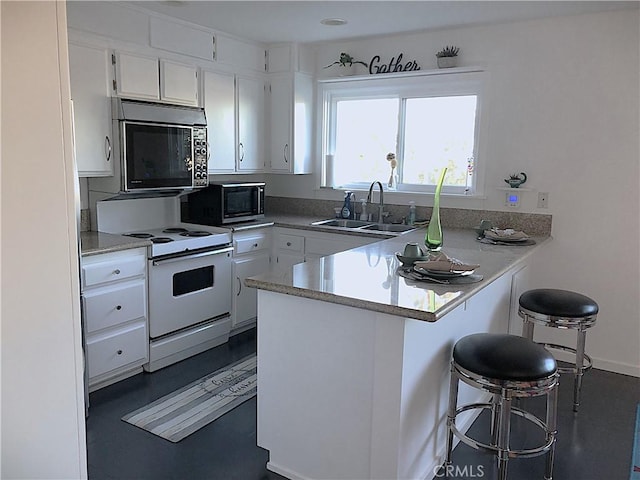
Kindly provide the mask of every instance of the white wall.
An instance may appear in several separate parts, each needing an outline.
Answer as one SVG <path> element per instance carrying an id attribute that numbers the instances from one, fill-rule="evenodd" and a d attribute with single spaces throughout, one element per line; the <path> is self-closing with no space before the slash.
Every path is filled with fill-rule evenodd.
<path id="1" fill-rule="evenodd" d="M 529 176 L 528 187 L 549 193 L 549 209 L 536 209 L 537 192 L 525 193 L 520 211 L 553 214 L 553 240 L 541 260 L 533 268 L 533 286 L 571 289 L 589 295 L 599 303 L 601 310 L 597 325 L 587 335 L 587 349 L 596 360 L 597 367 L 640 376 L 640 319 L 639 158 L 639 81 L 640 29 L 639 10 L 622 11 L 472 28 L 466 28 L 317 46 L 317 64 L 319 75 L 329 75 L 322 67 L 332 62 L 342 50 L 366 62 L 375 54 L 388 59 L 403 51 L 405 60 L 416 59 L 423 69 L 435 68 L 435 52 L 445 45 L 455 44 L 461 47 L 461 66 L 484 66 L 489 77 L 488 106 L 489 137 L 486 152 L 487 171 L 486 199 L 456 201 L 445 197 L 441 203 L 446 207 L 504 210 L 504 192 L 495 189 L 510 172 L 526 171 Z M 269 177 L 270 195 L 341 199 L 343 193 L 314 190 L 319 182 L 314 176 L 280 177 Z M 408 203 L 408 198 L 392 194 L 384 197 L 392 203 Z M 429 196 L 417 204 L 431 205 Z"/>
<path id="2" fill-rule="evenodd" d="M 87 472 L 82 363 L 76 222 L 76 206 L 72 146 L 65 3 L 48 2 L 1 2 L 2 66 L 2 246 L 1 414 L 2 434 L 0 478 L 50 478 L 63 479 L 86 478 Z"/>

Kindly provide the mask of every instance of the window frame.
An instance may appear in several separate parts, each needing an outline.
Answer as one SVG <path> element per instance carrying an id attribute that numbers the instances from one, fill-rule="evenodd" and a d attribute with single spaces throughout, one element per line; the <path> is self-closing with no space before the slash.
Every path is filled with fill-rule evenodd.
<path id="1" fill-rule="evenodd" d="M 472 197 L 480 197 L 484 195 L 484 173 L 486 166 L 486 158 L 484 152 L 486 133 L 485 116 L 485 73 L 480 69 L 463 69 L 457 68 L 455 72 L 435 70 L 396 74 L 370 75 L 372 76 L 319 80 L 319 98 L 321 102 L 320 133 L 320 154 L 322 169 L 320 185 L 328 187 L 365 190 L 369 188 L 369 182 L 356 182 L 337 186 L 326 184 L 327 167 L 326 158 L 335 152 L 336 125 L 337 120 L 336 105 L 338 101 L 395 97 L 400 99 L 400 115 L 404 116 L 404 99 L 448 96 L 475 95 L 477 99 L 475 120 L 472 182 L 468 189 L 462 186 L 444 186 L 442 194 Z M 431 194 L 435 193 L 435 185 L 399 184 L 395 192 L 405 192 Z M 398 121 L 397 153 L 400 167 L 402 167 L 404 145 L 399 142 L 404 136 L 403 128 L 404 122 Z M 387 188 L 385 179 L 379 179 Z"/>

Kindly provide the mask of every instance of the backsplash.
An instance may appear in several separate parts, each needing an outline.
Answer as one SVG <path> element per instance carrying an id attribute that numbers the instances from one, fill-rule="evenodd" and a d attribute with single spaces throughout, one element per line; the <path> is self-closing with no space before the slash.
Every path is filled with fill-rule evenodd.
<path id="1" fill-rule="evenodd" d="M 552 216 L 541 214 L 446 208 L 440 207 L 440 216 L 443 227 L 456 228 L 473 228 L 480 224 L 480 220 L 489 220 L 495 226 L 499 228 L 514 228 L 535 236 L 551 235 Z M 341 207 L 341 203 L 334 200 L 321 200 L 311 199 L 267 196 L 265 200 L 265 209 L 267 214 L 285 214 L 311 216 L 322 218 L 332 218 L 335 207 Z M 404 218 L 408 215 L 408 205 L 401 205 L 387 204 L 384 209 L 390 213 L 387 222 L 402 223 Z M 428 220 L 431 215 L 431 207 L 416 206 L 416 220 Z M 359 204 L 355 212 L 359 212 Z"/>
<path id="2" fill-rule="evenodd" d="M 88 209 L 81 209 L 80 214 L 80 231 L 83 232 L 90 231 L 91 229 L 91 225 L 90 210 Z"/>

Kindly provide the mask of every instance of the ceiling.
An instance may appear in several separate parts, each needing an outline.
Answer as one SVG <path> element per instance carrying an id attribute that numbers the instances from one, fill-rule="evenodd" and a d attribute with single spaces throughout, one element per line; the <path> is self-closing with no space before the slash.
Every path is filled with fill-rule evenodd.
<path id="1" fill-rule="evenodd" d="M 424 1 L 217 1 L 131 1 L 127 3 L 216 30 L 259 42 L 269 43 L 288 42 L 309 43 L 457 27 L 527 20 L 555 16 L 591 13 L 610 10 L 638 8 L 640 1 Z M 345 26 L 327 26 L 320 24 L 320 19 L 339 18 L 349 21 Z"/>

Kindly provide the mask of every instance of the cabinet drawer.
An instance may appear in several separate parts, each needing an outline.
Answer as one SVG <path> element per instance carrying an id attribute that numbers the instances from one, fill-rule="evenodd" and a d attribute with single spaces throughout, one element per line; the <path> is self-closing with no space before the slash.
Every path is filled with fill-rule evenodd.
<path id="1" fill-rule="evenodd" d="M 113 281 L 125 279 L 137 276 L 144 275 L 146 271 L 146 259 L 141 256 L 130 256 L 121 258 L 114 258 L 110 260 L 83 265 L 82 269 L 83 273 L 83 281 L 84 287 L 88 287 Z"/>
<path id="2" fill-rule="evenodd" d="M 143 279 L 107 287 L 92 290 L 84 294 L 85 303 L 86 327 L 88 333 L 93 332 L 138 318 L 146 316 L 146 306 L 145 283 Z"/>
<path id="3" fill-rule="evenodd" d="M 286 234 L 281 234 L 277 236 L 277 241 L 276 248 L 279 250 L 286 250 L 296 252 L 304 252 L 304 237 Z"/>
<path id="4" fill-rule="evenodd" d="M 240 238 L 234 241 L 235 250 L 235 254 L 242 254 L 265 249 L 269 249 L 269 240 L 267 234 L 263 235 L 258 235 L 244 238 Z"/>
<path id="5" fill-rule="evenodd" d="M 113 332 L 108 335 L 91 337 L 87 338 L 87 360 L 89 377 L 92 378 L 132 363 L 137 362 L 141 365 L 147 361 L 147 349 L 148 341 L 146 327 L 144 323 L 139 323 Z"/>

